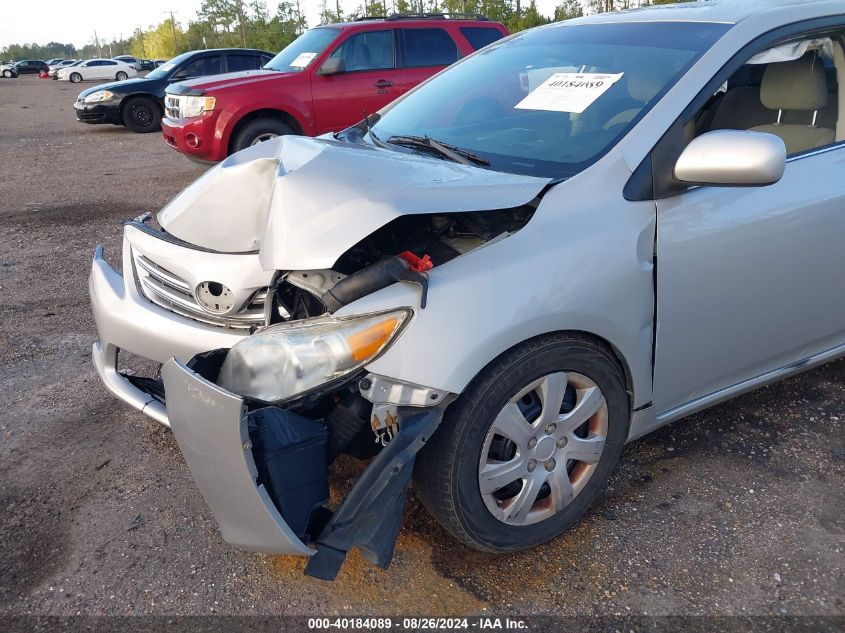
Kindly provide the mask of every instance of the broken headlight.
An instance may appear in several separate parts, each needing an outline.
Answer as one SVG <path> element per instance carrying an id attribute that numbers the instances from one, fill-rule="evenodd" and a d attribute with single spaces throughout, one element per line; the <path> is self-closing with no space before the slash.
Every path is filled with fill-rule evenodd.
<path id="1" fill-rule="evenodd" d="M 374 359 L 390 345 L 410 317 L 411 311 L 405 308 L 387 312 L 349 317 L 322 317 L 273 325 L 243 340 L 231 348 L 222 365 L 218 379 L 219 385 L 230 392 L 268 402 L 284 400 L 300 395 L 355 371 Z"/>

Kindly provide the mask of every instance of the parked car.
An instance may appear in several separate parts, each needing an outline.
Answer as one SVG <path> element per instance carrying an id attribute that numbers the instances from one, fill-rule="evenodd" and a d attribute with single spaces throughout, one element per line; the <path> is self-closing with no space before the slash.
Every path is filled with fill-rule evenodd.
<path id="1" fill-rule="evenodd" d="M 59 63 L 59 62 L 63 61 L 64 58 L 51 58 L 46 61 L 46 62 L 48 66 L 52 66 Z"/>
<path id="2" fill-rule="evenodd" d="M 142 70 L 140 61 L 136 58 L 132 56 L 128 55 L 121 55 L 111 58 L 115 60 L 121 61 L 129 65 L 137 71 Z"/>
<path id="3" fill-rule="evenodd" d="M 168 60 L 164 60 L 159 59 L 155 60 L 152 60 L 153 63 L 155 68 L 157 68 L 167 63 Z"/>
<path id="4" fill-rule="evenodd" d="M 15 63 L 15 69 L 19 75 L 24 74 L 38 74 L 43 71 L 45 72 L 49 70 L 49 66 L 42 60 L 23 60 Z"/>
<path id="5" fill-rule="evenodd" d="M 243 150 L 209 171 L 160 211 L 156 228 L 141 217 L 124 228 L 123 276 L 96 249 L 89 285 L 99 339 L 93 349 L 94 363 L 106 386 L 119 397 L 169 427 L 227 542 L 249 550 L 310 555 L 306 573 L 332 579 L 352 546 L 383 567 L 390 561 L 410 478 L 423 505 L 456 538 L 479 551 L 506 552 L 539 545 L 571 527 L 604 489 L 626 442 L 729 398 L 845 355 L 845 184 L 840 176 L 845 155 L 841 108 L 845 62 L 845 17 L 840 0 L 772 0 L 761 3 L 698 3 L 662 8 L 596 15 L 524 31 L 459 62 L 385 108 L 331 138 L 284 137 Z M 328 467 L 340 451 L 366 457 L 365 446 L 379 451 L 332 514 L 326 508 Z M 117 357 L 122 349 L 163 363 L 162 381 L 117 373 Z"/>
<path id="6" fill-rule="evenodd" d="M 4 78 L 14 78 L 18 77 L 18 72 L 14 64 L 15 63 L 8 63 L 6 64 L 0 64 L 0 75 Z"/>
<path id="7" fill-rule="evenodd" d="M 137 71 L 132 67 L 122 61 L 109 59 L 93 59 L 84 61 L 78 64 L 60 69 L 57 74 L 57 79 L 78 83 L 84 80 L 96 80 L 111 79 L 122 81 L 137 75 Z"/>
<path id="8" fill-rule="evenodd" d="M 139 61 L 140 66 L 139 71 L 148 71 L 152 70 L 157 66 L 153 60 L 143 59 Z"/>
<path id="9" fill-rule="evenodd" d="M 135 132 L 149 132 L 158 129 L 163 114 L 165 89 L 172 83 L 209 75 L 215 75 L 229 71 L 260 68 L 274 56 L 270 53 L 253 49 L 238 49 L 234 48 L 191 51 L 178 56 L 166 64 L 152 71 L 144 77 L 96 86 L 80 93 L 74 106 L 78 120 L 87 123 L 108 123 L 125 125 Z"/>
<path id="10" fill-rule="evenodd" d="M 81 63 L 81 60 L 66 59 L 68 60 L 62 60 L 49 66 L 48 74 L 52 79 L 57 79 L 58 71 L 62 68 L 64 68 Z"/>
<path id="11" fill-rule="evenodd" d="M 168 88 L 162 131 L 165 141 L 176 150 L 201 161 L 219 161 L 235 151 L 280 135 L 301 134 L 312 136 L 342 129 L 356 122 L 363 113 L 371 114 L 454 61 L 507 34 L 504 26 L 480 17 L 473 19 L 450 19 L 442 14 L 419 17 L 397 16 L 322 26 L 309 30 L 282 51 L 260 71 L 183 83 Z"/>

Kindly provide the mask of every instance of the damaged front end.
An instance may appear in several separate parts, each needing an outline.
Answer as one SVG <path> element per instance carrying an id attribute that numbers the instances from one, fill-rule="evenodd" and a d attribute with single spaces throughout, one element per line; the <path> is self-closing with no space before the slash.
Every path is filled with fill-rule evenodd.
<path id="1" fill-rule="evenodd" d="M 276 405 L 231 393 L 219 385 L 229 350 L 220 350 L 196 356 L 187 366 L 172 358 L 161 369 L 167 397 L 167 412 L 173 433 L 188 465 L 227 542 L 250 551 L 311 556 L 305 573 L 328 581 L 335 578 L 349 550 L 358 546 L 365 558 L 385 569 L 391 560 L 416 455 L 440 422 L 445 408 L 454 399 L 454 395 L 371 375 L 346 381 L 316 393 Z M 331 461 L 342 451 L 361 457 L 377 454 L 338 507 L 329 510 L 328 469 Z M 391 439 L 382 445 L 373 443 L 371 430 L 381 426 Z M 364 417 L 370 408 L 374 414 L 369 422 Z"/>
<path id="2" fill-rule="evenodd" d="M 126 225 L 123 276 L 106 265 L 99 251 L 89 284 L 100 340 L 94 347 L 112 351 L 100 375 L 114 393 L 172 428 L 183 455 L 227 542 L 252 551 L 311 556 L 305 572 L 319 578 L 334 579 L 349 549 L 357 546 L 371 562 L 386 568 L 392 556 L 416 454 L 433 433 L 456 393 L 405 380 L 402 371 L 382 375 L 370 369 L 436 297 L 429 295 L 429 283 L 449 285 L 451 261 L 482 250 L 522 230 L 533 217 L 549 179 L 504 174 L 418 156 L 326 140 L 285 137 L 236 154 L 208 172 L 158 214 L 158 229 L 144 219 Z M 371 461 L 342 502 L 330 508 L 327 478 L 330 464 L 340 453 Z M 160 381 L 121 374 L 116 365 L 118 349 L 163 363 Z M 368 310 L 356 310 L 356 303 L 397 284 L 412 285 L 420 294 Z"/>

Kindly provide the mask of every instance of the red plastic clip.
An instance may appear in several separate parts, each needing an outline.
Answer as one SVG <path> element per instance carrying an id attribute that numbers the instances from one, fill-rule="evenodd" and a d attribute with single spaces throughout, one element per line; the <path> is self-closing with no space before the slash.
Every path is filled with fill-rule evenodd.
<path id="1" fill-rule="evenodd" d="M 410 270 L 417 272 L 425 272 L 433 268 L 434 265 L 429 255 L 425 254 L 422 258 L 417 257 L 412 251 L 404 251 L 398 255 L 407 262 L 408 262 Z"/>

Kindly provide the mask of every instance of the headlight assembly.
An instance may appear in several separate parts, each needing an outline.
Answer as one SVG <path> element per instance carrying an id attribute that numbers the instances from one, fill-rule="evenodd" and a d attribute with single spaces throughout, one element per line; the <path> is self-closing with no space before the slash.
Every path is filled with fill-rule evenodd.
<path id="1" fill-rule="evenodd" d="M 110 100 L 114 97 L 113 93 L 107 90 L 100 90 L 86 96 L 83 100 L 86 103 L 96 103 Z"/>
<path id="2" fill-rule="evenodd" d="M 321 317 L 271 326 L 243 340 L 232 347 L 222 365 L 218 379 L 220 386 L 233 393 L 269 402 L 284 400 L 300 395 L 355 371 L 374 359 L 390 345 L 410 317 L 411 311 L 405 308 L 387 312 L 349 317 Z"/>
<path id="3" fill-rule="evenodd" d="M 204 112 L 213 110 L 215 106 L 216 101 L 215 97 L 205 96 L 180 96 L 179 101 L 180 118 L 191 117 L 195 117 L 200 115 Z"/>

